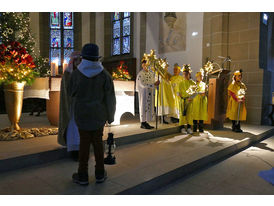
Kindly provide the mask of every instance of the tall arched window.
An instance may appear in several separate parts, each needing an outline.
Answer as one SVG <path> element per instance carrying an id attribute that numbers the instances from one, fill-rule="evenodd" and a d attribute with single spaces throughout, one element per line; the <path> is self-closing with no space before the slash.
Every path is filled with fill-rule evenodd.
<path id="1" fill-rule="evenodd" d="M 69 61 L 70 56 L 74 49 L 74 21 L 73 12 L 50 12 L 50 61 L 58 61 L 58 65 L 60 66 L 63 62 L 68 63 Z"/>
<path id="2" fill-rule="evenodd" d="M 112 13 L 112 53 L 110 53 L 114 56 L 119 55 L 129 54 L 131 50 L 131 13 L 129 12 L 116 12 Z"/>

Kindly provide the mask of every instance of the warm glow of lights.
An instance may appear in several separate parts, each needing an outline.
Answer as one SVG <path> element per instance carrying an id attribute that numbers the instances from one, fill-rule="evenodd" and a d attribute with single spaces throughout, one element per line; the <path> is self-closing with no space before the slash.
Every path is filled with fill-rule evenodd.
<path id="1" fill-rule="evenodd" d="M 53 63 L 54 62 L 57 66 L 59 63 L 59 59 L 58 58 L 54 59 Z"/>
<path id="2" fill-rule="evenodd" d="M 245 97 L 245 89 L 239 89 L 239 91 L 237 92 L 237 96 L 240 100 L 241 99 Z"/>
<path id="3" fill-rule="evenodd" d="M 197 92 L 197 86 L 195 85 L 191 85 L 186 91 L 187 94 L 191 96 Z"/>

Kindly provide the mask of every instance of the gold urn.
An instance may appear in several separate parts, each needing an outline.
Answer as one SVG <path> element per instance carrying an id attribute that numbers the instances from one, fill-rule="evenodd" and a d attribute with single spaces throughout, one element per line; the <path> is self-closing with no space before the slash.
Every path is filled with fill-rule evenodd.
<path id="1" fill-rule="evenodd" d="M 18 124 L 21 116 L 22 107 L 23 103 L 23 95 L 25 82 L 13 82 L 13 83 L 6 85 L 4 85 L 5 101 L 6 109 L 11 125 L 11 130 L 20 130 L 20 128 Z"/>

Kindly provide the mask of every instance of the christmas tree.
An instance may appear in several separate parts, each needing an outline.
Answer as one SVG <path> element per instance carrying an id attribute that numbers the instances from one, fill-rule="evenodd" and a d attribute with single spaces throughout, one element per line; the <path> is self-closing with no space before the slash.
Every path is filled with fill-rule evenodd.
<path id="1" fill-rule="evenodd" d="M 1 12 L 0 15 L 0 41 L 4 44 L 8 44 L 9 42 L 16 41 L 18 42 L 26 49 L 27 53 L 33 57 L 35 65 L 36 65 L 34 69 L 41 76 L 48 76 L 50 71 L 49 70 L 49 62 L 48 58 L 44 58 L 38 55 L 40 53 L 39 51 L 35 52 L 35 38 L 31 30 L 30 25 L 30 20 L 29 13 L 27 12 Z"/>

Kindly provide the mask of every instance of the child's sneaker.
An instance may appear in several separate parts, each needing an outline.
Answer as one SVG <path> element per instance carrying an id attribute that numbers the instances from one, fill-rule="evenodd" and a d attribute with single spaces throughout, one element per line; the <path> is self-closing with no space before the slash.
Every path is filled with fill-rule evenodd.
<path id="1" fill-rule="evenodd" d="M 96 175 L 96 183 L 103 183 L 107 178 L 107 173 L 105 170 L 103 175 Z"/>
<path id="2" fill-rule="evenodd" d="M 187 134 L 187 132 L 185 128 L 181 128 L 181 133 L 183 134 Z"/>
<path id="3" fill-rule="evenodd" d="M 74 183 L 76 183 L 82 185 L 87 185 L 89 184 L 89 180 L 88 175 L 87 173 L 74 173 L 72 177 Z"/>
<path id="4" fill-rule="evenodd" d="M 191 129 L 192 128 L 188 128 L 187 130 L 187 134 L 192 134 L 193 133 Z"/>

